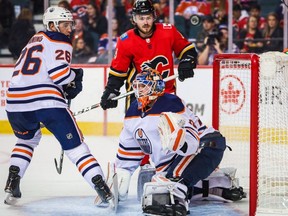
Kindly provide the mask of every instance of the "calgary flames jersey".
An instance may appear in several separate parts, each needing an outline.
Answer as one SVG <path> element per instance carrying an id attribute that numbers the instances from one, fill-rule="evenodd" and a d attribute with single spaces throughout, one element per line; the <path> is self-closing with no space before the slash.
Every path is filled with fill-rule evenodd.
<path id="1" fill-rule="evenodd" d="M 155 26 L 155 30 L 153 34 L 150 38 L 143 39 L 132 29 L 121 35 L 118 41 L 114 57 L 111 63 L 110 74 L 119 77 L 123 77 L 127 78 L 128 89 L 134 79 L 136 74 L 147 68 L 155 69 L 161 73 L 164 79 L 165 78 L 174 74 L 174 68 L 173 51 L 175 56 L 179 58 L 188 50 L 194 48 L 194 44 L 189 43 L 174 26 L 170 24 L 163 24 L 157 23 Z M 166 87 L 165 91 L 171 93 L 175 92 L 175 79 L 166 83 Z"/>
<path id="2" fill-rule="evenodd" d="M 70 83 L 75 77 L 75 73 L 70 70 L 70 66 L 72 55 L 72 46 L 69 38 L 63 34 L 56 32 L 39 32 L 32 37 L 28 43 L 23 49 L 19 58 L 16 63 L 10 84 L 7 94 L 7 101 L 6 110 L 11 112 L 20 111 L 31 111 L 43 108 L 67 107 L 65 99 L 63 94 L 62 85 Z"/>

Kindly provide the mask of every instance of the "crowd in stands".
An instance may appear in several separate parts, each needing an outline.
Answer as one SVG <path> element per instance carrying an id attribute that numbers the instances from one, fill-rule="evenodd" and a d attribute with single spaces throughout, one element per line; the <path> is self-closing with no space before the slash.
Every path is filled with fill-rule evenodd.
<path id="1" fill-rule="evenodd" d="M 213 61 L 213 56 L 217 53 L 228 53 L 228 0 L 174 0 L 174 24 L 183 35 L 191 41 L 195 42 L 199 55 L 199 65 L 211 65 Z M 261 8 L 261 4 L 262 0 L 233 0 L 233 42 L 232 53 L 260 53 L 268 51 L 283 51 L 283 4 L 280 0 L 276 0 L 271 4 L 270 11 L 263 15 Z M 58 6 L 64 7 L 71 11 L 75 19 L 75 29 L 72 33 L 71 38 L 74 51 L 73 56 L 73 63 L 85 64 L 86 63 L 108 64 L 108 50 L 109 44 L 108 35 L 107 0 L 62 0 L 58 2 Z M 35 8 L 22 6 L 19 16 L 15 16 L 15 8 L 11 0 L 0 0 L 0 48 L 8 47 L 14 59 L 18 58 L 23 47 L 35 32 L 32 19 Z M 119 36 L 129 29 L 134 27 L 131 21 L 131 12 L 134 0 L 113 0 L 112 29 L 112 48 L 115 49 L 116 43 Z M 169 0 L 153 0 L 156 11 L 158 22 L 169 23 Z M 191 16 L 195 14 L 199 16 L 201 21 L 200 25 L 194 25 L 191 21 Z M 42 7 L 42 5 L 37 5 L 39 1 L 33 1 L 34 6 Z"/>

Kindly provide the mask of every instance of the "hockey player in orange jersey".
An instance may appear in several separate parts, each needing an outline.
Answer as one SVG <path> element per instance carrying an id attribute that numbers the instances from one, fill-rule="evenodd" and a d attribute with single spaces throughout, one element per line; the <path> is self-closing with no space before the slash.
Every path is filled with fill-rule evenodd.
<path id="1" fill-rule="evenodd" d="M 44 12 L 43 21 L 46 31 L 35 34 L 23 49 L 21 55 L 17 61 L 15 67 L 7 94 L 7 104 L 6 109 L 8 118 L 15 135 L 18 139 L 16 144 L 12 152 L 10 162 L 9 174 L 5 188 L 6 198 L 4 201 L 7 204 L 14 204 L 17 199 L 21 198 L 20 181 L 23 177 L 29 165 L 33 155 L 34 150 L 40 142 L 41 137 L 40 122 L 56 137 L 65 153 L 72 163 L 76 165 L 80 173 L 91 187 L 97 191 L 103 202 L 107 202 L 113 199 L 113 195 L 103 180 L 104 176 L 101 167 L 90 151 L 87 145 L 72 113 L 67 105 L 66 100 L 75 98 L 82 89 L 82 83 L 83 69 L 74 69 L 70 67 L 72 55 L 72 46 L 69 37 L 73 27 L 73 19 L 72 14 L 68 10 L 61 7 L 50 7 Z"/>

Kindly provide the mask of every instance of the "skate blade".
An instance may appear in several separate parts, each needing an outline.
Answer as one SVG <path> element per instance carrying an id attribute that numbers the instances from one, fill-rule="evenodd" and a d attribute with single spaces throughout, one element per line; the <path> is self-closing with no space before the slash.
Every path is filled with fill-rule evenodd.
<path id="1" fill-rule="evenodd" d="M 4 201 L 5 204 L 10 205 L 15 205 L 17 202 L 19 198 L 12 197 L 14 196 L 10 193 L 7 193 L 6 191 L 6 197 Z"/>

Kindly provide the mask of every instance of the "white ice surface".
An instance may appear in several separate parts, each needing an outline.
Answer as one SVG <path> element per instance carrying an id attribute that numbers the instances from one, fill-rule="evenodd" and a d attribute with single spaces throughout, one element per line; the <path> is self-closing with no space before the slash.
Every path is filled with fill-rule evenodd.
<path id="1" fill-rule="evenodd" d="M 65 156 L 64 159 L 62 174 L 60 176 L 56 171 L 54 161 L 54 157 L 59 161 L 61 149 L 56 139 L 52 136 L 47 135 L 43 136 L 40 145 L 35 149 L 33 158 L 29 167 L 23 179 L 21 179 L 21 186 L 22 197 L 15 206 L 4 205 L 3 201 L 5 196 L 4 189 L 8 174 L 9 162 L 10 154 L 16 141 L 15 136 L 0 134 L 0 196 L 2 200 L 0 204 L 0 216 L 43 216 L 73 216 L 96 215 L 98 216 L 115 215 L 110 209 L 96 207 L 93 205 L 96 192 L 89 186 L 79 173 L 75 166 Z M 244 216 L 248 215 L 248 200 L 246 199 L 235 203 L 199 202 L 190 204 L 191 215 L 196 216 L 200 215 L 203 216 Z M 108 161 L 113 161 L 115 157 L 117 149 L 118 141 L 118 137 L 108 137 L 86 136 L 85 141 L 90 148 L 92 153 L 101 165 L 105 175 Z M 128 200 L 119 204 L 117 215 L 133 216 L 142 215 L 141 206 L 136 197 L 137 175 L 138 172 L 133 175 L 130 186 Z"/>

